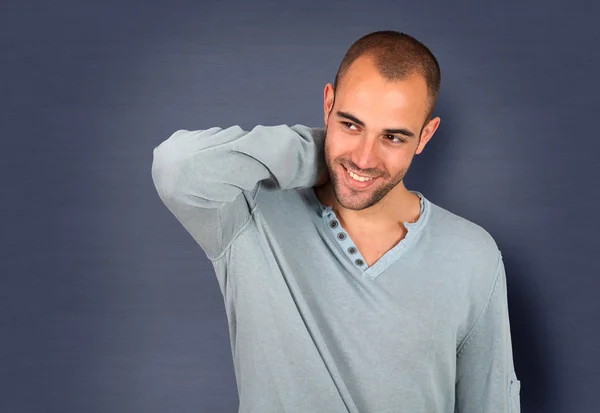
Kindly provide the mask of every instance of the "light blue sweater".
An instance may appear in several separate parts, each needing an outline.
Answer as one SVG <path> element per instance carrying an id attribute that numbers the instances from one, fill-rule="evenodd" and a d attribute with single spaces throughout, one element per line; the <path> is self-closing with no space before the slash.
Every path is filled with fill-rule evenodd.
<path id="1" fill-rule="evenodd" d="M 369 268 L 330 207 L 320 204 L 312 188 L 326 168 L 323 154 L 324 130 L 300 125 L 258 126 L 247 132 L 236 126 L 195 131 L 179 130 L 153 150 L 152 176 L 160 198 L 206 253 L 213 265 L 224 299 L 227 314 L 241 413 L 348 413 L 519 412 L 519 382 L 514 371 L 503 260 L 494 240 L 483 228 L 428 201 L 421 193 L 414 191 L 421 199 L 421 215 L 415 223 L 404 223 L 408 230 L 406 237 Z"/>

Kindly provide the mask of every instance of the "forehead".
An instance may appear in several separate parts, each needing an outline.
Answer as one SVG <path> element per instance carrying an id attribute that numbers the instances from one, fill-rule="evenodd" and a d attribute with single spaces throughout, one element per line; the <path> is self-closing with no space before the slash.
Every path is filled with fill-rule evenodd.
<path id="1" fill-rule="evenodd" d="M 424 77 L 416 72 L 400 80 L 391 81 L 384 78 L 376 67 L 372 58 L 361 56 L 350 66 L 341 81 L 336 92 L 336 109 L 354 111 L 356 116 L 370 117 L 375 121 L 389 123 L 395 120 L 410 122 L 422 123 L 429 110 L 429 99 L 427 85 Z"/>

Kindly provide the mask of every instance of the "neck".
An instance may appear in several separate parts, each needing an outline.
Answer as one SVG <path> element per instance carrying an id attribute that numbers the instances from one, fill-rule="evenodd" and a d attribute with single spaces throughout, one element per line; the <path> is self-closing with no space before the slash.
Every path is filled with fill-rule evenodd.
<path id="1" fill-rule="evenodd" d="M 332 207 L 342 225 L 346 228 L 350 228 L 364 229 L 373 232 L 388 232 L 399 227 L 404 227 L 404 222 L 414 222 L 419 218 L 420 212 L 420 201 L 418 195 L 407 190 L 402 181 L 380 201 L 376 204 L 368 208 L 361 210 L 351 210 L 343 207 L 336 199 L 331 181 L 330 181 L 321 187 L 315 189 L 315 193 L 322 204 Z"/>

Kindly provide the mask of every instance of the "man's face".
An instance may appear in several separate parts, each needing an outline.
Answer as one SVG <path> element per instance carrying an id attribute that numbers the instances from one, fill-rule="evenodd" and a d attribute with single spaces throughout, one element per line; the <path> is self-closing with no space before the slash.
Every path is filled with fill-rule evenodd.
<path id="1" fill-rule="evenodd" d="M 439 124 L 439 117 L 424 125 L 430 106 L 425 78 L 416 74 L 400 81 L 388 82 L 381 76 L 369 57 L 362 56 L 355 61 L 343 77 L 334 98 L 333 87 L 329 83 L 325 89 L 325 122 L 326 128 L 325 157 L 335 196 L 342 207 L 354 210 L 369 208 L 379 202 L 403 180 L 415 153 L 421 152 Z"/>

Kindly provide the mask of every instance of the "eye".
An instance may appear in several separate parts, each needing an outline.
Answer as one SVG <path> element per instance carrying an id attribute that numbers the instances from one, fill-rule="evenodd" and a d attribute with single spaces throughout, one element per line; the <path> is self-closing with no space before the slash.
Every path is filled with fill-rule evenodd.
<path id="1" fill-rule="evenodd" d="M 351 128 L 357 126 L 355 125 L 354 124 L 350 122 L 342 121 L 341 123 L 343 124 L 346 129 L 354 130 L 356 130 Z"/>
<path id="2" fill-rule="evenodd" d="M 406 140 L 397 136 L 393 135 L 385 135 L 385 138 L 395 144 L 404 143 L 406 142 Z"/>

